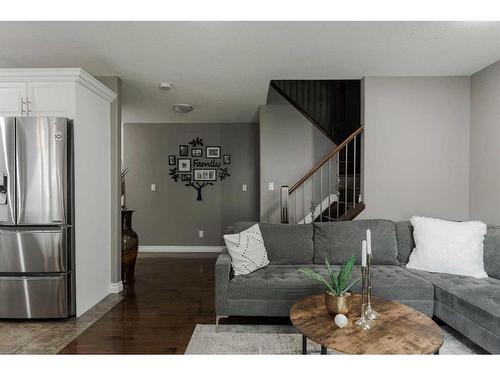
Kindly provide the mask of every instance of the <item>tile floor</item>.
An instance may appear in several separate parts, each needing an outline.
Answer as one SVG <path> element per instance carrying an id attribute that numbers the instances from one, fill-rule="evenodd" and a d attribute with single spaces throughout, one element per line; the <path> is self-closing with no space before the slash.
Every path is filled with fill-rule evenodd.
<path id="1" fill-rule="evenodd" d="M 67 345 L 108 312 L 124 298 L 119 294 L 110 294 L 87 312 L 80 317 L 61 320 L 16 321 L 0 320 L 0 354 L 56 354 Z"/>

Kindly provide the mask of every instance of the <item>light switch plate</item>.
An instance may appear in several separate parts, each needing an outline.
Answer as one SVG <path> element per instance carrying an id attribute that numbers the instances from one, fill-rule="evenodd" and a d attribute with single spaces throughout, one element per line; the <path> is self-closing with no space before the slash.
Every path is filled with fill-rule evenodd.
<path id="1" fill-rule="evenodd" d="M 269 182 L 269 186 L 268 184 L 269 188 L 269 191 L 273 191 L 274 189 L 274 182 Z"/>
<path id="2" fill-rule="evenodd" d="M 204 231 L 202 230 L 197 231 L 199 232 L 199 237 L 202 238 L 204 237 Z"/>
<path id="3" fill-rule="evenodd" d="M 247 184 L 243 184 L 242 187 L 242 191 L 246 192 L 247 190 Z"/>
<path id="4" fill-rule="evenodd" d="M 151 184 L 151 192 L 155 192 L 156 190 L 156 184 Z"/>

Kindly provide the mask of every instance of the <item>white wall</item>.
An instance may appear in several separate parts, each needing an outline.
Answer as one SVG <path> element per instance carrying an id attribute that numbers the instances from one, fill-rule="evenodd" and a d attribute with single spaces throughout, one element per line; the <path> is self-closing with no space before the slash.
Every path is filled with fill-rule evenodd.
<path id="1" fill-rule="evenodd" d="M 110 293 L 111 277 L 111 151 L 110 104 L 77 83 L 76 88 L 76 108 L 74 138 L 75 168 L 75 230 L 76 298 L 76 313 L 78 317 Z"/>
<path id="2" fill-rule="evenodd" d="M 389 77 L 366 77 L 364 81 L 364 119 L 365 127 L 364 172 L 364 199 L 367 209 L 357 218 L 384 218 L 396 220 L 407 220 L 413 215 L 433 216 L 447 219 L 468 220 L 469 178 L 469 127 L 470 105 L 470 77 Z"/>
<path id="3" fill-rule="evenodd" d="M 470 218 L 493 224 L 500 225 L 500 60 L 475 74 L 471 77 L 471 94 L 470 147 Z"/>
<path id="4" fill-rule="evenodd" d="M 111 105 L 110 125 L 111 139 L 111 211 L 111 252 L 112 256 L 111 263 L 111 280 L 113 284 L 118 284 L 122 281 L 121 272 L 121 186 L 122 152 L 121 148 L 122 138 L 121 107 L 121 90 L 122 82 L 120 78 L 116 76 L 102 76 L 96 78 L 107 87 L 116 93 L 117 97 Z"/>

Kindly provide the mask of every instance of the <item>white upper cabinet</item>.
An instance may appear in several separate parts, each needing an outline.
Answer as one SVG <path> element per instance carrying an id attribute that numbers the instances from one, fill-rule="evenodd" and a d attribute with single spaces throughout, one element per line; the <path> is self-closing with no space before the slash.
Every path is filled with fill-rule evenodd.
<path id="1" fill-rule="evenodd" d="M 7 116 L 24 116 L 26 112 L 27 106 L 25 99 L 26 95 L 27 86 L 25 82 L 0 82 L 0 115 Z"/>
<path id="2" fill-rule="evenodd" d="M 27 116 L 42 116 L 63 117 L 74 118 L 74 97 L 75 91 L 73 82 L 27 82 Z"/>
<path id="3" fill-rule="evenodd" d="M 117 95 L 110 90 L 83 69 L 64 68 L 62 69 L 0 69 L 0 116 L 32 116 L 63 117 L 74 119 L 76 115 L 76 95 L 77 87 L 83 87 L 89 92 L 100 97 L 109 103 L 113 102 Z"/>

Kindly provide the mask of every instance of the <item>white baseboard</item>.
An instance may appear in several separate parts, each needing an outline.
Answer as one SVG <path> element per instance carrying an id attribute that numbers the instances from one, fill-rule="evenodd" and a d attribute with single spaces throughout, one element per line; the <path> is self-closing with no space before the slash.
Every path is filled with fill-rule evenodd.
<path id="1" fill-rule="evenodd" d="M 109 289 L 109 291 L 111 294 L 115 294 L 120 293 L 123 289 L 123 282 L 121 281 L 116 283 L 111 283 Z"/>
<path id="2" fill-rule="evenodd" d="M 225 248 L 225 246 L 139 246 L 138 252 L 222 252 Z"/>

